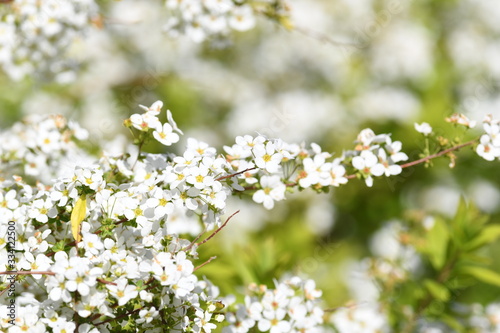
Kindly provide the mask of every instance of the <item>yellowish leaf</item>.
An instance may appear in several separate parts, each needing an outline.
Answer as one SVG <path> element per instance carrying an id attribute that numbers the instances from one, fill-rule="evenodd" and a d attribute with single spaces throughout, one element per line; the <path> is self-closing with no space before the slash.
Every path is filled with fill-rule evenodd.
<path id="1" fill-rule="evenodd" d="M 86 215 L 86 195 L 82 195 L 76 202 L 76 203 L 71 214 L 71 228 L 72 234 L 76 242 L 77 243 L 81 241 L 80 226 L 82 222 Z"/>

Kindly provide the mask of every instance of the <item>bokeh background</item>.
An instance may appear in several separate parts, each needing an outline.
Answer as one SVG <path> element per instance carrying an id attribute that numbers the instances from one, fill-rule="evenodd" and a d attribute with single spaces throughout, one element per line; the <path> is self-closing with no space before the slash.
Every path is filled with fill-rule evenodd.
<path id="1" fill-rule="evenodd" d="M 138 104 L 148 105 L 162 99 L 185 134 L 175 151 L 182 152 L 186 137 L 195 137 L 219 149 L 234 142 L 234 136 L 258 133 L 292 142 L 319 143 L 325 150 L 339 154 L 352 147 L 358 131 L 370 127 L 377 133 L 392 133 L 392 139 L 403 141 L 403 149 L 412 160 L 418 158 L 424 147 L 423 136 L 414 130 L 414 122 L 426 121 L 441 135 L 462 140 L 476 137 L 480 131 L 456 128 L 443 119 L 458 111 L 479 122 L 488 114 L 500 117 L 500 7 L 495 0 L 432 0 L 416 1 L 394 0 L 289 0 L 293 29 L 287 29 L 263 17 L 258 17 L 255 29 L 245 32 L 233 32 L 224 43 L 209 41 L 197 43 L 183 36 L 173 39 L 161 29 L 167 18 L 163 1 L 100 1 L 102 21 L 74 43 L 67 52 L 82 65 L 70 83 L 28 78 L 14 82 L 6 74 L 0 74 L 0 128 L 5 129 L 29 114 L 62 114 L 89 129 L 91 143 L 111 148 L 117 145 L 125 146 L 132 141 L 122 124 L 122 120 L 139 111 Z M 385 256 L 397 250 L 395 228 L 411 214 L 452 216 L 462 196 L 498 221 L 500 201 L 498 163 L 485 162 L 469 148 L 459 152 L 456 166 L 450 170 L 448 158 L 437 159 L 429 169 L 421 165 L 406 170 L 399 176 L 376 180 L 372 188 L 357 180 L 327 194 L 319 195 L 310 191 L 293 194 L 269 212 L 246 197 L 233 199 L 227 208 L 228 214 L 241 210 L 228 227 L 207 245 L 206 256 L 218 255 L 218 259 L 203 268 L 203 272 L 220 286 L 224 293 L 235 292 L 234 286 L 254 282 L 272 284 L 272 279 L 286 273 L 306 274 L 316 280 L 330 308 L 349 302 L 372 301 L 377 298 L 377 289 L 363 274 L 363 258 L 373 255 Z M 487 303 L 500 297 L 499 288 L 484 287 L 479 293 L 459 296 L 472 302 Z M 500 270 L 499 245 L 488 249 L 493 266 Z M 164 152 L 161 147 L 152 145 L 147 149 L 152 152 Z"/>

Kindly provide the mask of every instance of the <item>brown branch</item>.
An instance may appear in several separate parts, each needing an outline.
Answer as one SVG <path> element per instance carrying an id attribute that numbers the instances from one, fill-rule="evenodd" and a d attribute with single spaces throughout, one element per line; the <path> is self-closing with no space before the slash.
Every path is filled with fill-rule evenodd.
<path id="1" fill-rule="evenodd" d="M 116 286 L 117 284 L 113 282 L 107 281 L 103 279 L 99 278 L 96 279 L 96 280 L 101 283 L 105 284 L 114 285 Z"/>
<path id="2" fill-rule="evenodd" d="M 223 180 L 235 176 L 242 174 L 249 171 L 257 169 L 257 167 L 252 167 L 254 168 L 248 168 L 242 171 L 232 174 L 220 177 L 215 179 L 217 181 Z"/>
<path id="3" fill-rule="evenodd" d="M 56 273 L 48 271 L 3 271 L 5 272 L 0 272 L 0 275 L 55 275 Z"/>
<path id="4" fill-rule="evenodd" d="M 207 242 L 223 229 L 231 219 L 234 216 L 238 213 L 239 213 L 239 210 L 235 212 L 230 216 L 229 216 L 225 223 L 222 225 L 216 230 L 208 237 L 200 243 L 196 245 L 202 245 Z"/>
<path id="5" fill-rule="evenodd" d="M 198 234 L 194 240 L 183 250 L 188 251 L 196 244 L 196 243 L 201 237 L 205 232 L 206 231 L 206 227 L 202 232 Z"/>
<path id="6" fill-rule="evenodd" d="M 458 150 L 467 146 L 469 146 L 475 143 L 479 139 L 475 139 L 468 142 L 455 146 L 449 148 L 432 155 L 410 162 L 401 165 L 402 168 L 405 168 L 413 166 L 422 163 L 426 162 L 430 160 L 447 154 L 453 151 Z"/>
<path id="7" fill-rule="evenodd" d="M 205 262 L 198 266 L 194 268 L 194 272 L 195 271 L 201 268 L 206 265 L 218 257 L 215 256 L 210 257 L 206 262 Z"/>
<path id="8" fill-rule="evenodd" d="M 95 326 L 104 324 L 110 322 L 114 320 L 118 320 L 131 315 L 134 313 L 138 312 L 143 308 L 139 308 L 124 314 L 115 318 L 111 318 L 107 320 L 93 324 Z"/>
<path id="9" fill-rule="evenodd" d="M 348 46 L 360 49 L 363 45 L 358 44 L 351 42 L 343 42 L 332 39 L 331 37 L 326 34 L 316 31 L 302 27 L 296 26 L 294 26 L 292 31 L 296 31 L 297 32 L 313 39 L 315 39 L 323 43 L 326 43 L 331 44 L 337 46 Z"/>
<path id="10" fill-rule="evenodd" d="M 449 153 L 471 145 L 475 143 L 479 139 L 475 139 L 468 142 L 455 146 L 446 149 L 434 154 L 425 157 L 417 160 L 413 161 L 400 165 L 402 169 L 406 168 L 423 163 L 424 163 L 435 158 L 440 157 Z M 355 173 L 351 175 L 347 175 L 346 177 L 347 179 L 351 179 L 356 178 L 356 177 Z"/>
<path id="11" fill-rule="evenodd" d="M 0 297 L 8 290 L 11 288 L 7 287 L 5 289 L 0 292 Z"/>

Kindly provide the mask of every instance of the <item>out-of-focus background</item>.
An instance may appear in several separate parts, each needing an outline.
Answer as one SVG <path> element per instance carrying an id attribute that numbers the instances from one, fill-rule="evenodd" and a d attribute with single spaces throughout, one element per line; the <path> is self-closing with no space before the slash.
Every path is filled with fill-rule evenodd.
<path id="1" fill-rule="evenodd" d="M 414 122 L 428 121 L 436 132 L 449 137 L 474 137 L 475 129 L 468 132 L 445 122 L 444 118 L 455 112 L 463 113 L 480 123 L 486 114 L 500 115 L 500 7 L 495 0 L 434 0 L 416 1 L 394 0 L 289 0 L 292 28 L 288 30 L 258 15 L 255 29 L 233 33 L 224 41 L 195 42 L 185 35 L 173 38 L 162 29 L 169 17 L 163 1 L 98 1 L 102 15 L 84 36 L 74 41 L 68 53 L 81 64 L 75 73 L 52 80 L 27 77 L 16 81 L 0 73 L 0 128 L 5 129 L 29 114 L 62 114 L 90 130 L 90 141 L 108 146 L 124 145 L 131 140 L 122 124 L 122 120 L 139 111 L 138 104 L 150 105 L 157 100 L 163 100 L 185 135 L 175 149 L 182 152 L 186 137 L 195 137 L 219 149 L 234 142 L 235 136 L 258 133 L 292 142 L 319 143 L 325 150 L 341 154 L 344 149 L 352 149 L 357 133 L 368 126 L 378 133 L 392 133 L 392 139 L 403 141 L 403 149 L 413 161 L 423 149 L 423 137 L 413 129 Z M 351 301 L 369 301 L 377 298 L 377 289 L 363 275 L 363 258 L 370 255 L 392 256 L 397 249 L 394 230 L 410 211 L 426 215 L 441 214 L 452 217 L 462 196 L 475 203 L 480 210 L 498 219 L 500 201 L 498 164 L 485 162 L 468 148 L 459 152 L 456 166 L 450 170 L 448 159 L 435 160 L 431 169 L 421 165 L 406 170 L 399 176 L 376 180 L 372 189 L 355 180 L 328 194 L 319 195 L 309 191 L 294 194 L 269 212 L 247 198 L 231 200 L 227 214 L 240 210 L 227 228 L 208 244 L 207 255 L 216 255 L 220 258 L 204 268 L 204 272 L 221 286 L 224 292 L 234 292 L 231 287 L 253 281 L 271 284 L 273 277 L 290 272 L 312 276 L 324 291 L 326 303 L 333 307 Z M 485 303 L 500 297 L 500 292 L 484 288 L 482 293 L 460 296 L 465 299 Z M 500 269 L 500 257 L 491 255 L 492 260 Z M 162 148 L 151 146 L 150 151 L 162 152 Z"/>

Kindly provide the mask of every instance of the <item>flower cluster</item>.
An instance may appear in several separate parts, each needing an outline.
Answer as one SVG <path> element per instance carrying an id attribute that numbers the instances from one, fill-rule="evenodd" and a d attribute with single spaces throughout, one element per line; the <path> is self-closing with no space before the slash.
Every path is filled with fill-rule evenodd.
<path id="1" fill-rule="evenodd" d="M 38 180 L 49 181 L 73 169 L 76 163 L 89 159 L 88 155 L 79 146 L 79 142 L 88 139 L 88 132 L 73 121 L 67 121 L 64 117 L 55 115 L 51 116 L 32 115 L 21 123 L 17 123 L 8 130 L 0 134 L 0 158 L 2 162 L 0 166 L 0 174 L 4 177 L 18 173 L 23 173 L 28 176 L 37 177 Z"/>
<path id="2" fill-rule="evenodd" d="M 189 0 L 185 1 L 167 0 L 166 5 L 171 14 L 164 28 L 173 36 L 184 34 L 191 38 L 194 42 L 201 42 L 211 36 L 226 35 L 233 29 L 239 31 L 244 31 L 252 29 L 255 25 L 255 19 L 253 10 L 250 5 L 240 3 L 243 1 L 223 0 L 211 0 L 205 1 Z"/>
<path id="3" fill-rule="evenodd" d="M 380 307 L 378 304 L 360 304 L 341 308 L 335 311 L 335 313 L 331 316 L 330 321 L 334 326 L 337 333 L 386 333 L 390 332 L 388 319 L 386 313 Z"/>
<path id="4" fill-rule="evenodd" d="M 176 37 L 180 35 L 185 35 L 195 42 L 199 43 L 211 38 L 217 38 L 222 39 L 228 36 L 232 30 L 241 31 L 246 31 L 252 29 L 256 25 L 256 13 L 264 14 L 270 18 L 278 20 L 280 24 L 287 25 L 285 19 L 289 14 L 289 10 L 282 0 L 274 0 L 262 2 L 251 0 L 208 0 L 204 1 L 192 0 L 179 1 L 177 0 L 166 0 L 166 6 L 170 14 L 164 28 L 171 36 Z"/>
<path id="5" fill-rule="evenodd" d="M 187 139 L 187 147 L 182 154 L 149 154 L 141 151 L 114 156 L 104 155 L 91 163 L 73 163 L 69 171 L 55 175 L 46 182 L 30 186 L 19 176 L 14 176 L 15 169 L 40 179 L 43 171 L 62 165 L 61 161 L 81 151 L 77 142 L 87 137 L 86 131 L 60 117 L 45 117 L 18 125 L 1 136 L 5 139 L 0 148 L 5 177 L 0 182 L 0 231 L 4 232 L 8 221 L 15 221 L 18 240 L 16 250 L 24 253 L 16 269 L 40 273 L 33 276 L 38 285 L 26 284 L 17 326 L 29 325 L 41 331 L 74 330 L 77 321 L 79 332 L 114 332 L 122 326 L 132 331 L 154 332 L 154 328 L 162 326 L 172 330 L 199 332 L 210 332 L 225 320 L 217 287 L 195 275 L 198 246 L 204 244 L 180 238 L 185 235 L 196 235 L 222 225 L 221 217 L 225 212 L 227 198 L 233 193 L 250 192 L 254 201 L 269 209 L 278 201 L 283 200 L 288 189 L 312 189 L 319 192 L 345 184 L 349 178 L 362 177 L 370 187 L 374 176 L 392 176 L 400 173 L 402 168 L 396 163 L 408 159 L 399 141 L 392 141 L 388 134 L 377 134 L 366 128 L 357 137 L 355 148 L 335 158 L 313 142 L 308 150 L 304 144 L 292 144 L 262 136 L 238 136 L 232 146 L 224 146 L 225 155 L 219 155 L 215 148 L 192 138 Z M 252 286 L 243 304 L 233 305 L 227 313 L 228 332 L 246 332 L 254 328 L 264 332 L 319 332 L 323 313 L 315 303 L 322 293 L 316 289 L 314 282 L 294 277 L 276 284 L 276 289 Z M 414 247 L 401 243 L 404 234 L 398 224 L 393 224 L 375 237 L 385 250 L 376 252 L 379 258 L 364 261 L 364 274 L 382 284 L 393 285 L 404 282 L 419 264 Z M 159 100 L 149 107 L 141 106 L 146 112 L 132 115 L 125 123 L 137 135 L 135 144 L 140 147 L 151 137 L 168 147 L 179 140 L 180 131 L 168 110 L 164 124 L 159 119 L 163 103 Z M 356 331 L 358 322 L 347 319 L 359 317 L 349 309 L 335 313 L 331 322 L 340 330 Z M 499 122 L 488 118 L 484 126 L 490 141 L 495 142 Z M 6 270 L 6 245 L 0 243 L 0 271 Z M 30 156 L 44 158 L 44 163 L 34 167 Z M 378 322 L 373 329 L 384 329 L 385 319 Z M 129 318 L 121 323 L 115 318 Z M 370 317 L 371 310 L 361 317 Z"/>
<path id="6" fill-rule="evenodd" d="M 273 333 L 290 332 L 322 332 L 320 327 L 323 322 L 323 311 L 317 304 L 322 294 L 322 292 L 316 288 L 314 281 L 310 280 L 303 280 L 298 277 L 293 277 L 280 282 L 276 282 L 276 289 L 269 289 L 263 285 L 258 286 L 254 284 L 249 286 L 249 290 L 251 294 L 246 296 L 243 303 L 234 305 L 235 311 L 227 314 L 227 319 L 230 324 L 230 326 L 224 328 L 224 332 L 231 333 L 240 333 L 249 332 L 253 327 L 257 327 L 260 332 L 269 332 Z"/>
<path id="7" fill-rule="evenodd" d="M 191 234 L 199 233 L 203 224 L 207 230 L 220 224 L 220 217 L 224 212 L 227 196 L 234 190 L 243 190 L 239 182 L 250 184 L 249 175 L 239 174 L 238 182 L 231 179 L 238 160 L 216 156 L 216 149 L 194 139 L 188 139 L 187 148 L 181 156 L 148 154 L 140 152 L 138 156 L 123 155 L 118 157 L 106 156 L 91 164 L 81 164 L 54 180 L 32 187 L 19 176 L 7 176 L 0 184 L 2 229 L 10 221 L 15 221 L 18 238 L 17 249 L 25 254 L 18 264 L 18 269 L 36 272 L 37 287 L 28 284 L 24 294 L 27 300 L 26 316 L 22 310 L 18 317 L 19 324 L 38 328 L 42 332 L 48 330 L 75 330 L 74 318 L 78 318 L 80 332 L 113 332 L 117 323 L 113 318 L 139 312 L 139 317 L 130 317 L 123 325 L 133 330 L 142 331 L 165 325 L 183 331 L 208 332 L 223 320 L 217 300 L 218 290 L 209 281 L 197 279 L 193 262 L 197 257 L 197 244 L 177 237 L 179 230 Z M 276 320 L 283 320 L 280 325 L 297 325 L 301 327 L 319 324 L 321 316 L 311 302 L 322 294 L 315 290 L 313 281 L 305 282 L 294 278 L 279 286 L 276 292 L 265 292 L 262 299 L 263 311 L 258 325 L 262 329 L 276 325 Z M 69 125 L 62 117 L 49 117 L 32 124 L 18 125 L 16 133 L 25 137 L 9 150 L 3 146 L 2 155 L 6 162 L 19 161 L 22 167 L 27 161 L 26 154 L 35 152 L 49 160 L 77 149 L 75 132 L 82 131 L 75 125 Z M 266 175 L 258 175 L 260 184 L 271 186 L 276 179 L 281 183 L 281 177 L 271 175 L 281 169 L 282 160 L 297 157 L 302 150 L 299 146 L 270 141 L 264 138 L 237 138 L 239 146 L 252 161 L 240 160 L 240 168 L 257 164 Z M 142 114 L 133 115 L 126 123 L 141 133 L 156 137 L 157 129 L 170 125 L 170 134 L 181 133 L 169 113 L 169 123 L 161 124 L 156 116 L 161 112 L 162 102 L 156 102 Z M 284 297 L 287 315 L 270 303 Z M 6 255 L 1 255 L 0 271 L 6 270 Z M 314 147 L 317 161 L 323 154 L 318 146 Z M 176 216 L 184 216 L 179 227 L 174 222 Z M 74 222 L 75 211 L 82 216 L 80 221 Z M 45 302 L 36 301 L 46 291 Z M 0 252 L 8 251 L 3 243 Z"/>
<path id="8" fill-rule="evenodd" d="M 320 146 L 313 143 L 308 151 L 303 145 L 285 143 L 281 140 L 271 140 L 261 136 L 253 137 L 249 135 L 237 137 L 235 145 L 223 147 L 228 155 L 227 159 L 238 174 L 239 185 L 244 189 L 256 189 L 253 195 L 253 200 L 264 205 L 268 209 L 273 209 L 275 201 L 284 200 L 287 187 L 310 188 L 320 191 L 332 186 L 336 187 L 347 183 L 346 167 L 352 167 L 357 174 L 365 178 L 367 186 L 372 186 L 373 182 L 372 176 L 390 176 L 399 174 L 402 169 L 396 163 L 408 159 L 407 155 L 401 151 L 402 144 L 398 141 L 392 142 L 388 134 L 375 135 L 371 129 L 364 129 L 358 137 L 358 144 L 354 150 L 345 152 L 341 157 L 332 159 L 332 154 L 322 151 Z"/>
<path id="9" fill-rule="evenodd" d="M 491 114 L 484 119 L 483 124 L 483 128 L 485 132 L 481 137 L 478 145 L 476 149 L 477 154 L 485 159 L 489 161 L 493 161 L 495 159 L 500 158 L 500 120 L 496 119 L 493 119 Z"/>
<path id="10" fill-rule="evenodd" d="M 125 121 L 126 127 L 133 127 L 141 131 L 147 132 L 152 130 L 153 136 L 157 141 L 166 146 L 170 146 L 179 141 L 179 134 L 183 134 L 173 119 L 171 111 L 167 110 L 167 122 L 162 124 L 157 116 L 159 115 L 163 106 L 163 102 L 157 100 L 150 108 L 142 105 L 139 106 L 145 111 L 143 114 L 133 114 L 130 118 Z"/>
<path id="11" fill-rule="evenodd" d="M 405 153 L 401 151 L 402 145 L 401 141 L 392 141 L 389 134 L 381 134 L 377 135 L 370 129 L 364 129 L 359 134 L 357 140 L 357 144 L 354 150 L 348 151 L 344 154 L 352 159 L 352 166 L 358 170 L 360 176 L 364 178 L 367 186 L 371 187 L 373 184 L 373 176 L 380 176 L 384 175 L 387 177 L 400 174 L 403 170 L 397 163 L 402 161 L 406 161 L 408 157 Z"/>
<path id="12" fill-rule="evenodd" d="M 471 306 L 470 317 L 467 323 L 478 332 L 500 332 L 500 303 L 491 303 L 484 306 L 478 304 L 474 304 Z"/>
<path id="13" fill-rule="evenodd" d="M 78 317 L 80 325 L 79 332 L 105 332 L 117 330 L 108 322 L 119 315 L 140 308 L 139 318 L 128 320 L 127 326 L 142 332 L 167 324 L 171 329 L 199 332 L 206 325 L 222 321 L 223 316 L 210 317 L 216 308 L 217 288 L 208 281 L 198 279 L 192 262 L 196 257 L 196 245 L 170 234 L 163 209 L 152 210 L 142 214 L 140 205 L 136 203 L 138 193 L 122 191 L 104 180 L 102 170 L 97 167 L 76 169 L 73 178 L 55 183 L 49 190 L 44 187 L 34 189 L 22 182 L 18 177 L 16 181 L 5 180 L 1 184 L 2 207 L 1 222 L 2 228 L 7 225 L 7 220 L 15 221 L 18 240 L 16 250 L 23 252 L 16 269 L 42 273 L 32 277 L 38 280 L 38 286 L 29 285 L 23 296 L 32 300 L 17 313 L 16 326 L 27 326 L 35 332 L 75 330 L 74 318 Z M 81 193 L 87 193 L 89 213 L 81 227 L 82 240 L 77 244 L 68 240 L 69 215 L 75 201 Z M 7 271 L 6 248 L 4 242 L 0 249 L 0 271 Z M 13 333 L 18 328 L 2 321 L 2 327 Z M 41 303 L 35 300 L 43 293 L 39 286 L 44 286 L 47 294 Z M 195 313 L 197 320 L 186 319 L 191 313 Z M 152 198 L 160 207 L 163 200 Z M 2 306 L 2 313 L 8 310 L 6 306 Z M 116 204 L 117 212 L 112 208 Z"/>
<path id="14" fill-rule="evenodd" d="M 18 80 L 33 74 L 44 76 L 54 73 L 62 80 L 67 80 L 72 74 L 72 62 L 63 56 L 69 47 L 78 37 L 82 35 L 94 17 L 97 9 L 94 0 L 81 0 L 77 1 L 63 0 L 46 0 L 42 1 L 30 0 L 17 0 L 9 3 L 0 4 L 0 64 L 4 71 L 14 80 Z"/>

